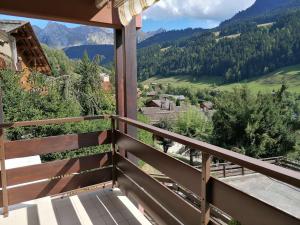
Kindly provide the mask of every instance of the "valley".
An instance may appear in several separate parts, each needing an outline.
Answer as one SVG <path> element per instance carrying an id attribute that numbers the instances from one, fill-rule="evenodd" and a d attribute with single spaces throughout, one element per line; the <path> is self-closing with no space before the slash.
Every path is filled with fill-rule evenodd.
<path id="1" fill-rule="evenodd" d="M 274 90 L 278 90 L 284 82 L 288 87 L 288 91 L 296 93 L 300 93 L 300 65 L 294 65 L 296 66 L 285 67 L 269 74 L 256 78 L 249 80 L 245 80 L 241 82 L 232 83 L 228 84 L 224 84 L 223 79 L 217 76 L 204 76 L 199 79 L 197 79 L 192 76 L 167 76 L 153 77 L 146 80 L 140 83 L 145 85 L 149 85 L 155 83 L 166 85 L 170 84 L 175 87 L 189 87 L 195 89 L 204 89 L 227 90 L 233 90 L 234 87 L 239 87 L 243 85 L 247 85 L 249 89 L 255 92 L 271 92 Z"/>

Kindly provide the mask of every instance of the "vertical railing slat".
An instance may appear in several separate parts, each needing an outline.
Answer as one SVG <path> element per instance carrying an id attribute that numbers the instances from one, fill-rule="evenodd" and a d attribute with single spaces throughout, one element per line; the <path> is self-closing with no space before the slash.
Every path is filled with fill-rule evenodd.
<path id="1" fill-rule="evenodd" d="M 207 199 L 207 191 L 208 184 L 207 186 L 210 176 L 210 174 L 211 158 L 209 154 L 202 152 L 202 172 L 201 176 L 202 180 L 201 185 L 201 225 L 205 225 L 209 224 L 210 218 L 210 208 L 209 203 Z"/>
<path id="2" fill-rule="evenodd" d="M 6 172 L 5 163 L 5 159 L 4 140 L 4 129 L 2 128 L 0 128 L 0 154 L 1 172 L 2 191 L 2 198 L 3 210 L 3 214 L 5 217 L 8 216 L 8 201 L 7 182 Z M 2 90 L 0 90 L 0 122 L 3 123 L 4 121 L 3 107 L 2 98 Z"/>
<path id="3" fill-rule="evenodd" d="M 111 126 L 112 138 L 111 136 L 112 144 L 111 142 L 112 152 L 112 181 L 113 187 L 115 186 L 117 178 L 116 167 L 116 150 L 115 145 L 116 141 L 115 140 L 115 136 L 116 122 L 114 118 L 111 118 Z"/>

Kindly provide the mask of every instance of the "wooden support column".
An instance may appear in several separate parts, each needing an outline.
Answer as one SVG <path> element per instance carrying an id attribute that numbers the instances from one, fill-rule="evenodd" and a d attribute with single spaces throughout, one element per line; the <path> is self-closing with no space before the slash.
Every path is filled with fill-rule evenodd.
<path id="1" fill-rule="evenodd" d="M 201 225 L 208 225 L 210 220 L 210 208 L 209 203 L 207 199 L 208 185 L 207 186 L 210 177 L 210 173 L 211 159 L 210 155 L 206 153 L 202 152 L 202 172 L 201 176 L 202 180 L 201 185 Z"/>
<path id="2" fill-rule="evenodd" d="M 6 171 L 5 164 L 5 160 L 4 141 L 4 136 L 5 138 L 4 129 L 2 128 L 0 128 L 0 154 L 1 172 L 2 191 L 3 214 L 6 218 L 8 215 L 8 201 L 7 182 Z M 0 123 L 3 123 L 4 121 L 3 107 L 2 98 L 2 92 L 0 89 Z"/>
<path id="3" fill-rule="evenodd" d="M 115 121 L 116 123 L 115 119 L 111 118 L 111 128 L 112 136 L 111 140 L 112 140 L 111 146 L 112 150 L 112 183 L 113 187 L 115 186 L 117 177 L 116 164 L 116 147 L 115 149 L 116 138 L 115 138 L 116 136 Z"/>
<path id="4" fill-rule="evenodd" d="M 126 117 L 137 120 L 137 52 L 136 21 L 137 20 L 133 19 L 128 26 L 124 27 L 115 30 L 115 56 L 116 90 L 116 95 L 117 115 Z M 120 121 L 117 125 L 117 128 L 121 131 L 135 138 L 137 134 L 137 129 L 132 126 L 128 126 Z M 132 161 L 136 163 L 136 158 L 128 155 L 128 158 Z M 125 151 L 121 149 L 120 152 L 123 156 L 127 155 Z"/>

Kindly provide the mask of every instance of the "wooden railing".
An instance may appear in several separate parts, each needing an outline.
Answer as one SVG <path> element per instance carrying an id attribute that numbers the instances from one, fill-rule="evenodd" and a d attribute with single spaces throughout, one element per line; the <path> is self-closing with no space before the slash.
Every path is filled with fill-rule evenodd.
<path id="1" fill-rule="evenodd" d="M 274 178 L 300 188 L 300 174 L 296 172 L 205 143 L 195 140 L 130 119 L 117 116 L 99 116 L 95 117 L 87 117 L 34 121 L 0 124 L 1 134 L 1 183 L 2 189 L 0 202 L 4 210 L 10 205 L 38 198 L 49 195 L 53 195 L 104 182 L 111 181 L 117 186 L 129 197 L 135 200 L 144 207 L 145 211 L 159 224 L 170 224 L 175 225 L 183 224 L 194 225 L 219 224 L 215 219 L 211 209 L 214 208 L 214 212 L 222 212 L 239 221 L 244 225 L 295 225 L 300 223 L 299 218 L 289 214 L 247 194 L 211 176 L 210 165 L 212 156 L 226 160 L 246 168 Z M 24 126 L 37 126 L 49 124 L 61 124 L 67 122 L 77 122 L 98 119 L 108 119 L 112 120 L 111 130 L 81 134 L 74 134 L 14 141 L 5 141 L 3 137 L 3 129 Z M 142 129 L 162 137 L 167 138 L 201 151 L 203 163 L 201 169 L 197 169 L 170 156 L 156 149 L 117 129 L 122 124 Z M 4 160 L 14 158 L 72 150 L 84 147 L 101 145 L 102 144 L 111 144 L 111 152 L 71 159 L 53 161 L 37 165 L 5 170 Z M 127 158 L 127 152 L 155 168 L 194 197 L 197 204 L 193 204 L 182 197 L 164 185 L 157 179 L 144 172 L 140 168 Z"/>
<path id="2" fill-rule="evenodd" d="M 93 185 L 112 180 L 112 156 L 111 152 L 64 160 L 58 160 L 41 164 L 10 169 L 5 169 L 5 160 L 36 155 L 68 151 L 78 149 L 85 147 L 96 146 L 104 144 L 111 144 L 111 130 L 78 134 L 72 134 L 39 138 L 35 138 L 27 140 L 7 141 L 3 138 L 4 132 L 4 128 L 10 128 L 59 124 L 70 123 L 92 120 L 105 119 L 110 118 L 106 116 L 95 116 L 91 117 L 85 117 L 54 119 L 0 124 L 1 136 L 1 180 L 0 184 L 2 188 L 0 195 L 0 205 L 3 209 L 4 214 L 8 214 L 8 206 L 22 202 L 61 193 L 88 186 Z"/>
<path id="3" fill-rule="evenodd" d="M 300 219 L 272 206 L 241 191 L 215 178 L 210 176 L 210 157 L 213 156 L 232 162 L 246 168 L 276 179 L 291 185 L 300 189 L 300 173 L 258 160 L 221 148 L 158 128 L 130 119 L 122 117 L 113 116 L 113 120 L 145 130 L 161 137 L 167 138 L 202 152 L 202 157 L 203 161 L 201 170 L 194 168 L 189 165 L 169 156 L 158 150 L 120 131 L 115 131 L 115 139 L 117 148 L 125 149 L 132 154 L 147 163 L 196 196 L 199 200 L 201 206 L 200 208 L 188 202 L 166 187 L 162 185 L 159 181 L 142 171 L 122 155 L 116 152 L 117 159 L 116 168 L 118 173 L 117 178 L 118 186 L 127 194 L 135 198 L 144 205 L 145 209 L 151 213 L 159 224 L 185 224 L 194 225 L 216 223 L 210 215 L 210 210 L 212 206 L 229 215 L 240 222 L 244 225 L 265 225 L 269 224 L 276 225 L 299 225 Z"/>
<path id="4" fill-rule="evenodd" d="M 223 163 L 211 164 L 211 173 L 214 177 L 219 178 L 223 178 L 235 176 L 245 175 L 257 173 L 257 172 L 246 168 L 242 166 L 238 165 L 229 162 L 225 162 Z M 282 157 L 273 157 L 269 158 L 259 159 L 259 160 L 272 164 L 277 165 L 281 163 L 279 162 L 283 162 L 284 158 Z M 195 166 L 195 168 L 197 168 L 201 169 L 201 165 L 199 166 Z"/>

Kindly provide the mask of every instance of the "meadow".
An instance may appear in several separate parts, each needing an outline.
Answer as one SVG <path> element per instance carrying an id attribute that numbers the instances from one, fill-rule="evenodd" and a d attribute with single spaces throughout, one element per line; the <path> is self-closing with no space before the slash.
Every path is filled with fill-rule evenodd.
<path id="1" fill-rule="evenodd" d="M 270 92 L 279 89 L 283 83 L 287 84 L 288 88 L 290 92 L 300 93 L 300 65 L 296 65 L 294 66 L 286 67 L 278 70 L 274 72 L 260 77 L 255 79 L 241 81 L 243 82 L 228 84 L 224 84 L 223 80 L 216 76 L 212 77 L 203 76 L 199 79 L 191 76 L 184 76 L 162 77 L 153 77 L 147 80 L 142 82 L 142 84 L 147 85 L 154 83 L 167 85 L 170 84 L 176 87 L 189 86 L 190 88 L 203 89 L 207 89 L 230 90 L 237 86 L 247 85 L 252 91 L 259 92 Z"/>

